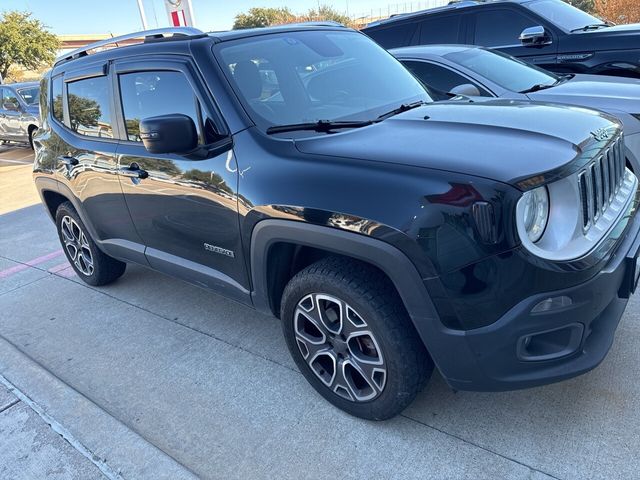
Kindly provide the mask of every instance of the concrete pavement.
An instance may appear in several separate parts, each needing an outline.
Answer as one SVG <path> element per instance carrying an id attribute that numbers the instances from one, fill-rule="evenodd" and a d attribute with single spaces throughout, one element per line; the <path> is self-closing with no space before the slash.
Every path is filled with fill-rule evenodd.
<path id="1" fill-rule="evenodd" d="M 361 478 L 584 479 L 636 478 L 640 465 L 640 416 L 638 299 L 632 299 L 609 356 L 599 368 L 584 376 L 555 385 L 518 392 L 481 393 L 452 392 L 437 375 L 406 413 L 388 422 L 374 423 L 352 418 L 328 405 L 304 380 L 289 357 L 277 321 L 214 294 L 133 265 L 114 285 L 96 289 L 79 282 L 62 257 L 53 225 L 39 204 L 0 215 L 0 375 L 31 402 L 32 412 L 61 428 L 77 452 L 109 478 Z"/>

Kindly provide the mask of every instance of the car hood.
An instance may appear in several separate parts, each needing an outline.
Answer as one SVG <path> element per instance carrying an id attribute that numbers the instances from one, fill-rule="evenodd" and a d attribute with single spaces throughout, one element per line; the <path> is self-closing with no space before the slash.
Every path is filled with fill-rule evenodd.
<path id="1" fill-rule="evenodd" d="M 529 98 L 536 101 L 553 102 L 578 105 L 602 110 L 616 116 L 621 112 L 632 114 L 640 114 L 640 80 L 620 77 L 592 75 L 575 75 L 572 79 L 554 87 L 527 94 Z M 629 133 L 634 133 L 640 130 L 640 122 L 634 122 L 635 125 L 625 124 L 625 129 Z M 627 124 L 634 120 L 629 118 Z"/>
<path id="2" fill-rule="evenodd" d="M 481 103 L 439 102 L 412 110 L 367 127 L 295 140 L 296 147 L 303 153 L 395 163 L 463 173 L 513 184 L 522 179 L 563 168 L 596 142 L 594 133 L 606 128 L 612 134 L 621 127 L 613 118 L 601 113 L 577 107 L 547 105 L 542 103 L 495 100 Z"/>
<path id="3" fill-rule="evenodd" d="M 561 40 L 561 46 L 560 51 L 565 53 L 576 52 L 584 52 L 590 49 L 601 51 L 609 49 L 638 49 L 638 43 L 640 39 L 640 24 L 630 24 L 626 25 L 620 25 L 594 30 L 582 31 L 574 32 Z"/>
<path id="4" fill-rule="evenodd" d="M 614 36 L 628 35 L 632 34 L 639 35 L 640 33 L 640 23 L 635 23 L 631 24 L 625 24 L 612 26 L 605 28 L 601 28 L 593 30 L 589 30 L 582 32 L 575 32 L 573 33 L 587 34 L 590 36 L 605 36 L 609 35 Z"/>

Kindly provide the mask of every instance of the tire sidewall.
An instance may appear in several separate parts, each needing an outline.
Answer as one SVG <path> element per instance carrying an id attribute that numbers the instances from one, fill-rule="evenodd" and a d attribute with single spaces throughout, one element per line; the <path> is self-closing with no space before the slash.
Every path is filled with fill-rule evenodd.
<path id="1" fill-rule="evenodd" d="M 339 281 L 335 282 L 319 274 L 310 274 L 304 281 L 294 278 L 285 291 L 283 298 L 281 316 L 283 330 L 286 342 L 294 361 L 309 383 L 327 400 L 339 408 L 355 416 L 367 419 L 380 420 L 394 416 L 404 409 L 413 398 L 403 387 L 403 378 L 406 374 L 406 369 L 395 352 L 397 348 L 389 336 L 393 331 L 387 328 L 381 317 L 365 299 L 361 298 L 347 282 Z M 297 345 L 293 324 L 296 307 L 300 300 L 311 293 L 322 293 L 336 297 L 347 303 L 361 315 L 374 335 L 382 352 L 387 368 L 387 377 L 383 392 L 373 400 L 362 402 L 353 402 L 340 397 L 327 387 L 315 374 L 302 355 Z"/>
<path id="2" fill-rule="evenodd" d="M 58 235 L 60 241 L 65 255 L 70 264 L 78 276 L 85 282 L 92 285 L 96 284 L 100 273 L 99 251 L 96 245 L 76 211 L 69 203 L 63 203 L 58 209 L 56 213 L 56 224 Z M 85 236 L 89 245 L 93 261 L 94 270 L 91 275 L 86 275 L 79 270 L 71 258 L 64 243 L 64 239 L 61 226 L 62 220 L 65 216 L 69 216 L 78 224 Z"/>

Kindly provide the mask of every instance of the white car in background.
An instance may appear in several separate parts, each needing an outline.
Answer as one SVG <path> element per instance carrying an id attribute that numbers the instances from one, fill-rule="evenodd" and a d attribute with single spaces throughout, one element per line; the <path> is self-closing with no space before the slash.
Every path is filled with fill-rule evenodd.
<path id="1" fill-rule="evenodd" d="M 482 98 L 497 98 L 567 104 L 600 110 L 615 116 L 623 123 L 628 160 L 634 172 L 640 173 L 640 80 L 613 76 L 572 74 L 558 75 L 529 64 L 503 53 L 474 46 L 456 45 L 436 45 L 400 48 L 389 51 L 426 85 L 434 98 L 443 100 L 458 96 L 464 96 L 476 101 Z"/>

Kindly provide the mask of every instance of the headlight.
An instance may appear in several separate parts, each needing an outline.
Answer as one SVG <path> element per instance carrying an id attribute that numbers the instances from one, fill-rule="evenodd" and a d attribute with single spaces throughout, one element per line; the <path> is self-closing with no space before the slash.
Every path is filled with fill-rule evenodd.
<path id="1" fill-rule="evenodd" d="M 523 223 L 527 234 L 530 241 L 534 243 L 540 239 L 546 228 L 549 216 L 549 197 L 547 187 L 544 186 L 525 192 L 520 202 L 523 202 L 522 214 L 523 216 Z"/>

